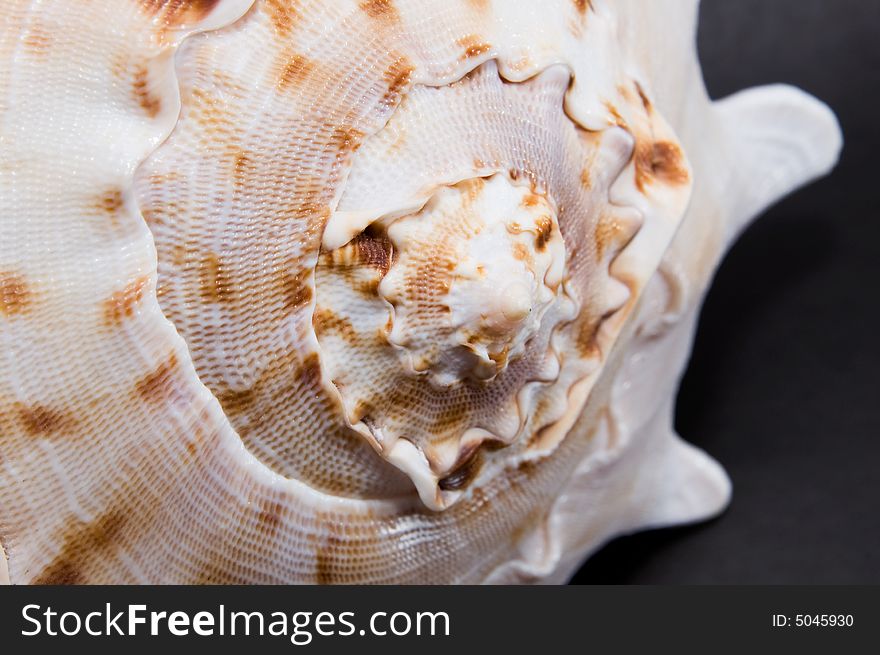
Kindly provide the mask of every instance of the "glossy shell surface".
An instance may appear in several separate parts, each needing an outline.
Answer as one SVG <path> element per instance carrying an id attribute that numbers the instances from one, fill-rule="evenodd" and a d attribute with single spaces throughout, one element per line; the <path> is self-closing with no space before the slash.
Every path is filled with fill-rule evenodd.
<path id="1" fill-rule="evenodd" d="M 530 3 L 494 0 L 97 0 L 75 3 L 11 0 L 0 7 L 0 232 L 0 573 L 16 583 L 443 583 L 564 581 L 587 554 L 618 533 L 707 518 L 725 507 L 731 487 L 721 467 L 672 432 L 672 406 L 701 299 L 722 254 L 748 220 L 777 198 L 832 167 L 841 143 L 835 118 L 823 104 L 788 86 L 760 87 L 712 104 L 702 85 L 694 44 L 696 1 L 585 0 Z"/>

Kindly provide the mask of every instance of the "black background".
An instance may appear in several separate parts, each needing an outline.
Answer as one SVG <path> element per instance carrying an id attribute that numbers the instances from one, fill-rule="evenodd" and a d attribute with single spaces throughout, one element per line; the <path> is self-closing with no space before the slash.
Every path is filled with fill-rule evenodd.
<path id="1" fill-rule="evenodd" d="M 880 312 L 878 308 L 880 282 L 880 178 L 878 125 L 880 114 L 880 1 L 866 0 L 703 0 L 697 41 L 709 94 L 715 99 L 752 85 L 780 82 L 792 83 L 826 101 L 839 117 L 844 133 L 843 157 L 833 174 L 785 199 L 761 216 L 735 245 L 722 264 L 702 312 L 693 357 L 683 381 L 677 407 L 676 427 L 683 437 L 716 457 L 730 473 L 734 487 L 732 504 L 724 515 L 707 524 L 649 532 L 615 540 L 588 560 L 573 579 L 574 583 L 771 584 L 880 583 Z"/>

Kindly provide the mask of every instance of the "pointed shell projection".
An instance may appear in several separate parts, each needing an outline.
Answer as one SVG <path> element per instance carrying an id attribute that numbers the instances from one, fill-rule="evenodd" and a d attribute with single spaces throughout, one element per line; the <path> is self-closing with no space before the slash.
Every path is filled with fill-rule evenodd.
<path id="1" fill-rule="evenodd" d="M 696 1 L 572 0 L 532 3 L 491 0 L 99 0 L 83 3 L 5 1 L 0 45 L 0 534 L 10 581 L 22 583 L 348 583 L 563 582 L 590 551 L 620 532 L 708 518 L 726 505 L 730 485 L 720 466 L 673 434 L 671 412 L 701 297 L 725 248 L 751 217 L 784 193 L 831 168 L 840 146 L 839 130 L 828 108 L 788 86 L 764 87 L 711 104 L 703 88 L 694 50 Z"/>

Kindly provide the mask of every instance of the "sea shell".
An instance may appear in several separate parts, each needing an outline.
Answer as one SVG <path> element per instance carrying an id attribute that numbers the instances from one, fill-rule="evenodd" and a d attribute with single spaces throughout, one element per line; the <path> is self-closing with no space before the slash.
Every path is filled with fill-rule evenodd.
<path id="1" fill-rule="evenodd" d="M 698 307 L 719 257 L 749 219 L 781 195 L 831 168 L 840 147 L 840 131 L 828 108 L 795 89 L 772 85 L 711 103 L 703 87 L 694 48 L 697 1 L 565 0 L 537 3 L 488 0 L 97 0 L 87 3 L 6 1 L 0 43 L 0 340 L 0 533 L 12 583 L 309 582 L 327 583 L 564 581 L 590 551 L 618 533 L 708 518 L 726 506 L 731 488 L 722 468 L 671 430 L 673 399 L 690 344 Z"/>

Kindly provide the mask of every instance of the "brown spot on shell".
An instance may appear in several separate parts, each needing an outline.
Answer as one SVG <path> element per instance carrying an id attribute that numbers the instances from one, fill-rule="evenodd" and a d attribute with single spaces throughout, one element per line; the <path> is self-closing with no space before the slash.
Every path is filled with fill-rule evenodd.
<path id="1" fill-rule="evenodd" d="M 111 327 L 120 325 L 124 319 L 131 318 L 134 314 L 136 306 L 141 302 L 144 290 L 149 282 L 149 276 L 145 275 L 131 281 L 122 289 L 114 293 L 104 304 L 104 324 Z"/>
<path id="2" fill-rule="evenodd" d="M 139 106 L 141 107 L 148 117 L 153 118 L 157 116 L 161 109 L 161 100 L 158 96 L 154 94 L 151 88 L 149 76 L 149 69 L 145 66 L 139 66 L 135 72 L 132 84 L 132 89 L 133 95 Z"/>
<path id="3" fill-rule="evenodd" d="M 304 201 L 296 203 L 291 207 L 286 212 L 289 217 L 296 220 L 306 220 L 304 219 L 314 220 L 323 224 L 329 217 L 331 213 L 330 207 L 325 203 L 314 201 Z"/>
<path id="4" fill-rule="evenodd" d="M 459 182 L 456 186 L 466 194 L 463 199 L 465 206 L 466 206 L 474 202 L 481 194 L 485 186 L 485 178 L 481 177 L 473 177 Z"/>
<path id="5" fill-rule="evenodd" d="M 140 0 L 141 7 L 150 15 L 160 19 L 165 26 L 171 27 L 198 22 L 210 14 L 220 0 Z"/>
<path id="6" fill-rule="evenodd" d="M 142 399 L 148 402 L 162 402 L 173 392 L 174 378 L 178 370 L 178 362 L 176 353 L 172 352 L 165 361 L 158 365 L 158 367 L 136 382 L 135 390 Z"/>
<path id="7" fill-rule="evenodd" d="M 0 271 L 0 314 L 10 316 L 23 313 L 31 301 L 33 295 L 23 277 L 15 273 Z"/>
<path id="8" fill-rule="evenodd" d="M 299 18 L 298 7 L 299 3 L 295 0 L 263 0 L 260 6 L 268 15 L 277 36 L 284 38 L 289 35 Z"/>
<path id="9" fill-rule="evenodd" d="M 338 152 L 340 156 L 345 156 L 349 153 L 356 151 L 360 146 L 364 136 L 363 132 L 352 127 L 338 126 L 334 128 L 330 138 L 331 147 Z"/>
<path id="10" fill-rule="evenodd" d="M 292 87 L 301 83 L 309 74 L 314 68 L 314 63 L 303 54 L 295 53 L 287 56 L 286 60 L 281 67 L 281 72 L 277 82 L 277 88 L 282 91 L 287 90 Z"/>
<path id="11" fill-rule="evenodd" d="M 379 274 L 353 283 L 353 288 L 364 296 L 372 298 L 377 295 L 382 278 Z M 384 328 L 380 328 L 380 334 L 385 335 Z"/>
<path id="12" fill-rule="evenodd" d="M 204 302 L 227 302 L 235 298 L 235 290 L 223 265 L 216 254 L 209 252 L 202 257 L 198 265 L 199 294 Z"/>
<path id="13" fill-rule="evenodd" d="M 592 177 L 589 168 L 584 168 L 581 172 L 580 177 L 580 181 L 582 186 L 586 189 L 590 189 L 592 186 Z"/>
<path id="14" fill-rule="evenodd" d="M 530 193 L 523 198 L 522 203 L 524 207 L 535 207 L 540 203 L 541 197 L 536 194 Z"/>
<path id="15" fill-rule="evenodd" d="M 375 268 L 384 276 L 392 266 L 393 251 L 392 243 L 385 233 L 369 227 L 352 241 L 358 255 L 358 261 Z"/>
<path id="16" fill-rule="evenodd" d="M 596 225 L 596 229 L 594 239 L 598 259 L 602 259 L 606 251 L 612 246 L 616 246 L 616 250 L 622 249 L 633 237 L 636 233 L 637 229 L 628 228 L 627 226 L 612 216 L 600 216 Z"/>
<path id="17" fill-rule="evenodd" d="M 645 110 L 649 114 L 651 114 L 653 110 L 653 106 L 650 100 L 645 93 L 641 85 L 636 81 L 634 81 L 634 85 Z"/>
<path id="18" fill-rule="evenodd" d="M 31 584 L 38 585 L 80 585 L 85 584 L 85 579 L 83 574 L 76 568 L 72 562 L 55 559 L 41 573 L 39 576 L 32 580 Z"/>
<path id="19" fill-rule="evenodd" d="M 400 100 L 402 93 L 409 85 L 414 68 L 406 57 L 400 57 L 391 64 L 383 75 L 383 79 L 387 86 L 387 90 L 381 100 L 382 107 L 390 108 L 396 106 Z"/>
<path id="20" fill-rule="evenodd" d="M 582 15 L 586 14 L 587 10 L 592 10 L 592 5 L 591 0 L 572 0 L 576 10 Z"/>
<path id="21" fill-rule="evenodd" d="M 490 51 L 492 48 L 491 44 L 481 41 L 479 37 L 472 34 L 458 40 L 458 44 L 464 48 L 463 60 L 477 57 Z"/>
<path id="22" fill-rule="evenodd" d="M 94 203 L 94 208 L 101 213 L 111 215 L 115 215 L 124 205 L 124 195 L 122 190 L 117 187 L 108 189 L 98 196 Z"/>
<path id="23" fill-rule="evenodd" d="M 352 270 L 351 277 L 359 279 L 354 284 L 362 283 L 374 290 L 393 264 L 395 255 L 392 244 L 383 230 L 368 226 L 365 230 L 345 245 L 331 251 L 323 253 L 321 257 L 321 265 L 343 270 L 348 269 Z M 354 272 L 364 267 L 368 267 L 376 271 L 377 275 L 370 275 L 368 279 L 361 279 L 365 272 Z"/>
<path id="24" fill-rule="evenodd" d="M 596 341 L 596 339 L 602 319 L 592 316 L 588 311 L 584 310 L 575 325 L 574 331 L 575 345 L 580 356 L 586 359 L 593 359 L 599 356 L 601 352 Z"/>
<path id="25" fill-rule="evenodd" d="M 192 89 L 191 94 L 185 103 L 194 121 L 204 129 L 207 135 L 226 135 L 233 118 L 224 99 L 217 94 L 196 87 Z"/>
<path id="26" fill-rule="evenodd" d="M 540 253 L 544 250 L 553 230 L 553 224 L 551 218 L 545 215 L 546 216 L 540 216 L 536 221 L 536 226 L 538 229 L 535 239 L 535 247 Z"/>
<path id="27" fill-rule="evenodd" d="M 313 294 L 310 277 L 312 273 L 311 269 L 305 269 L 296 274 L 285 272 L 281 278 L 281 285 L 283 301 L 283 309 L 286 314 L 300 309 L 311 301 Z"/>
<path id="28" fill-rule="evenodd" d="M 612 124 L 622 128 L 627 128 L 627 123 L 626 121 L 615 106 L 609 102 L 605 102 L 604 105 L 610 116 L 609 122 Z"/>
<path id="29" fill-rule="evenodd" d="M 320 385 L 322 377 L 320 361 L 318 354 L 313 351 L 305 357 L 295 372 L 294 377 L 302 381 L 305 387 L 316 387 Z"/>
<path id="30" fill-rule="evenodd" d="M 71 521 L 63 538 L 61 550 L 47 566 L 32 580 L 32 584 L 60 585 L 83 584 L 88 580 L 84 570 L 89 561 L 105 558 L 111 555 L 115 544 L 127 521 L 126 512 L 111 510 L 90 522 Z"/>
<path id="31" fill-rule="evenodd" d="M 257 522 L 259 527 L 262 532 L 267 533 L 266 536 L 273 536 L 278 530 L 281 524 L 284 508 L 281 502 L 276 501 L 264 500 L 261 504 L 261 509 L 257 516 Z"/>
<path id="32" fill-rule="evenodd" d="M 329 333 L 336 333 L 349 343 L 357 341 L 357 334 L 353 325 L 350 320 L 342 316 L 337 315 L 327 308 L 317 308 L 313 316 L 313 325 L 317 335 L 323 335 Z"/>
<path id="33" fill-rule="evenodd" d="M 363 0 L 359 5 L 360 9 L 373 19 L 392 20 L 397 20 L 399 17 L 396 8 L 391 0 Z"/>
<path id="34" fill-rule="evenodd" d="M 334 534 L 330 534 L 322 545 L 316 550 L 315 565 L 315 583 L 321 585 L 337 584 L 342 581 L 338 573 L 339 568 L 339 553 L 344 553 L 344 543 L 339 537 Z"/>
<path id="35" fill-rule="evenodd" d="M 245 151 L 238 149 L 233 149 L 233 182 L 236 187 L 243 187 L 248 179 L 253 179 L 254 163 L 251 157 Z"/>
<path id="36" fill-rule="evenodd" d="M 16 407 L 19 420 L 26 433 L 32 436 L 38 436 L 49 435 L 64 431 L 70 431 L 75 425 L 75 418 L 61 410 L 53 409 L 39 404 L 31 406 L 26 406 L 19 403 Z"/>
<path id="37" fill-rule="evenodd" d="M 25 34 L 22 38 L 22 44 L 25 51 L 36 57 L 46 57 L 53 42 L 53 36 L 47 31 L 45 27 L 37 23 L 30 26 Z"/>
<path id="38" fill-rule="evenodd" d="M 634 155 L 636 171 L 636 186 L 641 192 L 655 180 L 669 185 L 681 185 L 687 183 L 689 179 L 689 174 L 684 162 L 684 158 L 681 150 L 677 144 L 667 141 L 658 141 L 653 143 L 641 142 L 636 145 Z"/>
<path id="39" fill-rule="evenodd" d="M 229 390 L 217 395 L 218 400 L 225 413 L 229 415 L 239 414 L 247 410 L 256 401 L 256 395 L 253 388 L 249 388 L 242 390 Z"/>

